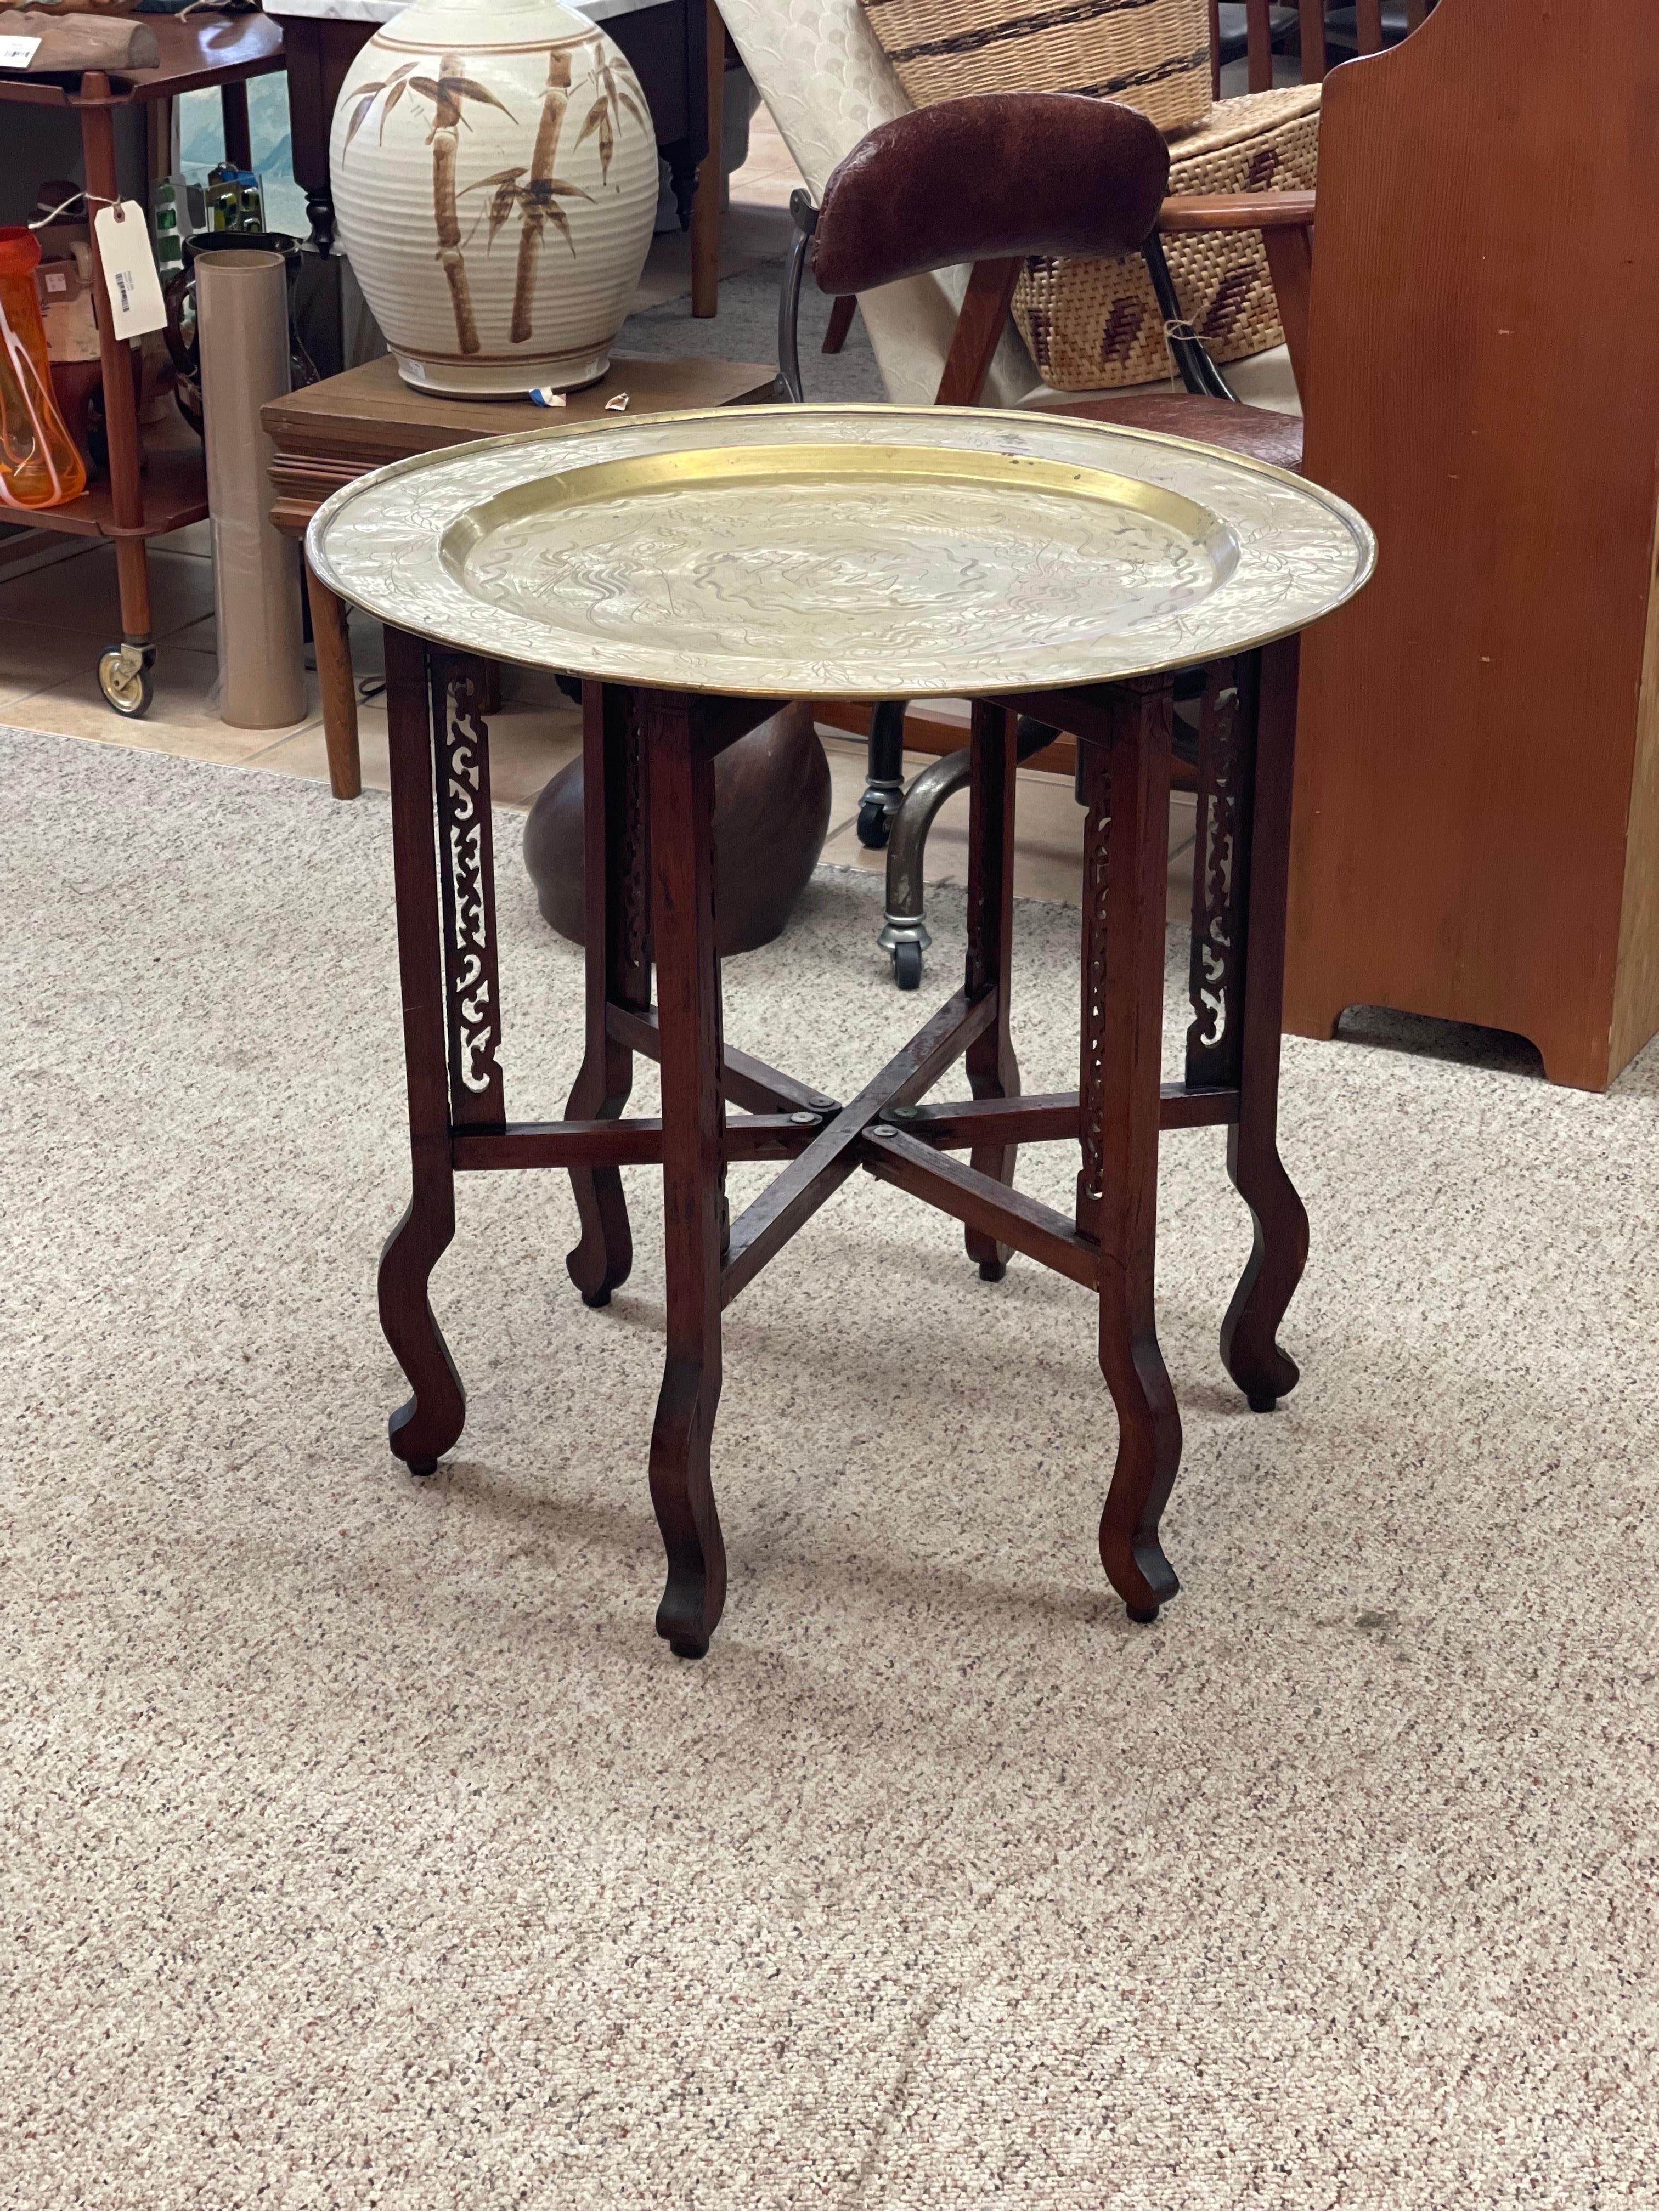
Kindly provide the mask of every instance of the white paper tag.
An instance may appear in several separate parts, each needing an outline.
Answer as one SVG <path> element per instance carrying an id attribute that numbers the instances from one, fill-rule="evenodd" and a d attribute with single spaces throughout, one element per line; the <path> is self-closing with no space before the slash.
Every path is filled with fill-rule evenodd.
<path id="1" fill-rule="evenodd" d="M 110 304 L 112 329 L 117 338 L 124 340 L 163 328 L 167 319 L 143 210 L 130 200 L 114 205 L 98 208 L 94 218 L 94 227 Z"/>
<path id="2" fill-rule="evenodd" d="M 40 37 L 0 37 L 0 70 L 27 70 L 42 42 Z"/>

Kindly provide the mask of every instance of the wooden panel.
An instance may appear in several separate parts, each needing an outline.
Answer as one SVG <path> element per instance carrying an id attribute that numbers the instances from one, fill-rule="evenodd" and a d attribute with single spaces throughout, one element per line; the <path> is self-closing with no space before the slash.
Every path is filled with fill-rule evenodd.
<path id="1" fill-rule="evenodd" d="M 1638 709 L 1635 766 L 1632 783 L 1609 1063 L 1611 1073 L 1623 1067 L 1659 1029 L 1659 534 L 1656 531 L 1648 606 L 1648 627 Z M 1656 487 L 1656 513 L 1659 514 L 1659 486 Z"/>
<path id="2" fill-rule="evenodd" d="M 1327 1036 L 1344 1006 L 1372 1002 L 1520 1031 L 1537 1042 L 1555 1079 L 1595 1087 L 1606 1080 L 1654 528 L 1654 454 L 1659 444 L 1659 13 L 1645 0 L 1443 0 L 1421 31 L 1387 54 L 1332 73 L 1323 111 L 1316 294 L 1310 336 L 1306 473 L 1352 500 L 1380 532 L 1379 575 L 1352 606 L 1309 634 L 1298 761 L 1286 1000 L 1291 1027 Z"/>

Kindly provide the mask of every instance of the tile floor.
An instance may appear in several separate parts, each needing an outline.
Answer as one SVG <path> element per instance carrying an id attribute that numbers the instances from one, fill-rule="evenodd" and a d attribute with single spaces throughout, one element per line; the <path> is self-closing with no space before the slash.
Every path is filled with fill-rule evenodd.
<path id="1" fill-rule="evenodd" d="M 18 725 L 59 734 L 320 779 L 327 775 L 314 676 L 308 676 L 307 715 L 287 729 L 234 730 L 219 720 L 211 548 L 205 522 L 151 543 L 150 575 L 158 645 L 154 706 L 143 721 L 124 721 L 104 705 L 93 673 L 98 653 L 120 634 L 112 547 L 44 544 L 23 574 L 0 570 L 0 715 Z M 492 778 L 498 803 L 524 807 L 580 748 L 579 714 L 548 678 L 508 671 L 502 710 L 491 722 Z M 1066 780 L 1022 770 L 1018 823 L 1017 895 L 1075 905 L 1080 894 L 1081 815 Z M 787 235 L 787 199 L 800 175 L 763 109 L 754 118 L 749 163 L 735 176 L 721 265 L 725 274 L 780 252 Z M 854 826 L 863 786 L 863 747 L 857 740 L 825 733 L 834 794 L 826 863 L 878 872 L 883 858 L 860 847 Z M 682 237 L 656 240 L 635 305 L 643 309 L 690 293 L 689 245 Z M 930 881 L 965 882 L 966 794 L 942 811 L 928 842 L 926 872 Z M 1190 898 L 1193 800 L 1177 795 L 1170 813 L 1171 914 L 1183 910 Z M 385 709 L 373 695 L 361 707 L 364 784 L 386 789 L 387 769 Z M 378 625 L 354 619 L 354 654 L 361 686 L 373 687 L 382 666 Z M 907 756 L 907 775 L 926 765 L 926 757 Z"/>

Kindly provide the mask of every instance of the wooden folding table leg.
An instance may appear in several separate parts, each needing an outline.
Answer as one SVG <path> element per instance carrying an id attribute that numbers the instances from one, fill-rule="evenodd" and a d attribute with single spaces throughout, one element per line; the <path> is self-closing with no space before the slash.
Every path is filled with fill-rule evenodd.
<path id="1" fill-rule="evenodd" d="M 1018 1097 L 1021 1079 L 1009 1031 L 1017 750 L 1013 715 L 991 702 L 975 702 L 972 707 L 969 842 L 969 846 L 965 989 L 971 1000 L 994 989 L 998 994 L 997 1019 L 967 1048 L 965 1069 L 974 1097 Z M 987 1282 L 1002 1279 L 1011 1250 L 984 1231 L 969 1228 L 965 1232 L 966 1251 Z M 1018 1148 L 1012 1145 L 972 1151 L 972 1168 L 1012 1187 Z"/>
<path id="2" fill-rule="evenodd" d="M 338 799 L 356 799 L 362 792 L 360 740 L 356 693 L 346 608 L 337 594 L 313 573 L 308 562 L 302 561 L 318 672 L 325 741 L 331 793 Z"/>
<path id="3" fill-rule="evenodd" d="M 1291 637 L 1262 648 L 1258 686 L 1249 842 L 1243 860 L 1243 1006 L 1239 1068 L 1240 1115 L 1229 1136 L 1228 1173 L 1253 1215 L 1254 1246 L 1222 1327 L 1223 1360 L 1255 1411 L 1268 1412 L 1300 1379 L 1296 1364 L 1278 1346 L 1275 1335 L 1305 1269 L 1310 1240 L 1307 1212 L 1278 1153 L 1277 1128 L 1290 830 L 1294 763 L 1299 640 Z"/>
<path id="4" fill-rule="evenodd" d="M 390 745 L 394 880 L 413 1175 L 412 1202 L 382 1249 L 379 1276 L 379 1306 L 383 1331 L 414 1393 L 389 1419 L 390 1448 L 417 1474 L 429 1474 L 462 1431 L 465 1402 L 460 1381 L 428 1300 L 430 1273 L 454 1234 L 455 1217 L 450 1143 L 450 1105 L 434 821 L 434 750 L 426 647 L 416 639 L 388 626 L 386 639 L 386 696 Z"/>
<path id="5" fill-rule="evenodd" d="M 674 694 L 641 692 L 636 698 L 655 835 L 652 841 L 653 921 L 657 971 L 663 1130 L 666 1358 L 650 1449 L 650 1492 L 668 1557 L 667 1583 L 657 1616 L 657 1629 L 680 1656 L 701 1657 L 724 1607 L 726 1559 L 710 1479 L 710 1448 L 721 1382 L 721 1266 L 725 1218 L 720 968 L 714 937 L 714 763 L 706 744 L 702 702 Z"/>
<path id="6" fill-rule="evenodd" d="M 1182 1425 L 1156 1334 L 1154 1285 L 1172 694 L 1169 679 L 1138 679 L 1113 688 L 1110 746 L 1079 740 L 1079 789 L 1087 811 L 1085 858 L 1083 1035 L 1078 1227 L 1100 1244 L 1099 1358 L 1117 1411 L 1120 1444 L 1098 1533 L 1103 1565 L 1135 1620 L 1150 1620 L 1179 1586 L 1158 1542 L 1158 1524 L 1179 1466 Z"/>
<path id="7" fill-rule="evenodd" d="M 632 1090 L 633 1054 L 609 1035 L 605 1012 L 610 1002 L 643 1012 L 649 1007 L 651 986 L 648 817 L 640 737 L 630 692 L 591 680 L 583 686 L 585 940 L 586 1029 L 586 1054 L 567 1104 L 567 1119 L 588 1120 L 620 1117 Z M 572 1170 L 571 1180 L 582 1234 L 566 1260 L 568 1271 L 586 1304 L 603 1307 L 631 1271 L 631 1233 L 620 1173 L 613 1167 Z"/>

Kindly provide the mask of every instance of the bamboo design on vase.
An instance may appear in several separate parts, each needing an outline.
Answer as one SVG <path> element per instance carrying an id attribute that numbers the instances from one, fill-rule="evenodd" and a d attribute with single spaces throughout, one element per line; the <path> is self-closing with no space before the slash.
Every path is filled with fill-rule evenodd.
<path id="1" fill-rule="evenodd" d="M 403 65 L 386 79 L 361 88 L 343 143 L 346 150 L 378 105 L 380 108 L 379 139 L 383 141 L 386 120 L 406 92 L 431 102 L 433 114 L 427 142 L 433 150 L 433 208 L 439 260 L 449 290 L 459 343 L 463 355 L 477 355 L 482 348 L 468 284 L 456 179 L 460 128 L 468 124 L 464 104 L 470 100 L 495 108 L 515 122 L 510 110 L 485 86 L 464 74 L 463 57 L 454 52 L 441 55 L 437 79 L 419 73 L 416 62 Z"/>
<path id="2" fill-rule="evenodd" d="M 531 160 L 462 187 L 456 182 L 461 129 L 471 128 L 465 103 L 482 102 L 517 121 L 501 100 L 465 70 L 462 55 L 444 53 L 434 80 L 413 62 L 359 89 L 342 152 L 379 108 L 379 139 L 383 142 L 386 120 L 406 94 L 431 103 L 432 118 L 427 142 L 433 150 L 433 209 L 440 263 L 448 286 L 459 343 L 463 355 L 476 355 L 483 349 L 468 284 L 465 251 L 478 226 L 464 234 L 460 201 L 472 192 L 488 192 L 486 251 L 516 211 L 520 222 L 509 335 L 512 343 L 524 343 L 533 336 L 533 308 L 544 232 L 551 223 L 577 258 L 575 242 L 562 200 L 593 201 L 595 195 L 555 173 L 577 63 L 590 62 L 596 94 L 574 143 L 578 148 L 596 135 L 603 185 L 608 185 L 618 128 L 625 111 L 649 134 L 649 120 L 597 42 L 552 46 Z"/>
<path id="3" fill-rule="evenodd" d="M 575 143 L 578 148 L 597 131 L 603 185 L 608 184 L 617 123 L 624 108 L 647 130 L 647 118 L 635 100 L 617 82 L 598 43 L 573 53 L 568 47 L 554 47 L 549 55 L 549 73 L 531 163 L 501 171 L 466 189 L 490 191 L 486 249 L 516 209 L 520 221 L 517 264 L 509 337 L 513 343 L 526 343 L 533 335 L 534 289 L 545 228 L 550 222 L 576 258 L 575 242 L 561 199 L 593 200 L 593 194 L 554 173 L 573 82 L 574 59 L 592 59 L 598 94 Z"/>

